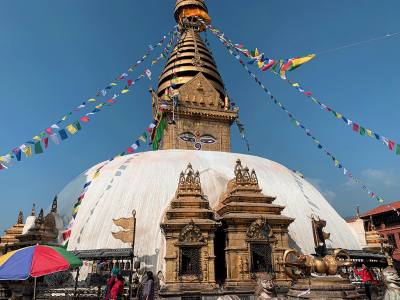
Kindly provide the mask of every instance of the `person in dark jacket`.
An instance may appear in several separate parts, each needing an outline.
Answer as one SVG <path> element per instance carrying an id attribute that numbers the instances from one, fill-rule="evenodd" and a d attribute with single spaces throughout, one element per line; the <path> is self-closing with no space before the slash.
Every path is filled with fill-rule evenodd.
<path id="1" fill-rule="evenodd" d="M 150 271 L 148 271 L 147 274 L 147 278 L 146 282 L 144 286 L 143 294 L 144 300 L 154 300 L 154 280 L 153 273 Z"/>

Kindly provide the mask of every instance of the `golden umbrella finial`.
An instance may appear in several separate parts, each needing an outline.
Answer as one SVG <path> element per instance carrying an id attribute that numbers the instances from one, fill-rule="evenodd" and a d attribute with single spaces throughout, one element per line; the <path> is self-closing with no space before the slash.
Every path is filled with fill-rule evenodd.
<path id="1" fill-rule="evenodd" d="M 188 19 L 197 17 L 203 19 L 206 23 L 211 24 L 211 19 L 208 13 L 208 9 L 206 5 L 204 0 L 177 0 L 176 2 L 174 14 L 175 19 L 178 24 L 182 25 L 182 22 L 185 18 Z M 206 28 L 202 28 L 203 31 Z"/>

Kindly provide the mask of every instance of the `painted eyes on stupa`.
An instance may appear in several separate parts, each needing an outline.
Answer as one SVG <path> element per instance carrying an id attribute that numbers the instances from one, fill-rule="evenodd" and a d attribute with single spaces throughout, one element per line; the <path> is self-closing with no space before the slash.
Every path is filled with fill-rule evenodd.
<path id="1" fill-rule="evenodd" d="M 196 140 L 195 136 L 191 133 L 183 133 L 179 135 L 179 138 L 184 141 L 186 142 L 195 143 L 196 141 Z"/>
<path id="2" fill-rule="evenodd" d="M 212 144 L 216 143 L 216 139 L 213 136 L 209 135 L 204 135 L 200 137 L 200 142 L 204 144 Z"/>
<path id="3" fill-rule="evenodd" d="M 201 136 L 197 135 L 197 136 L 192 133 L 188 132 L 186 132 L 181 134 L 180 133 L 179 138 L 183 141 L 188 142 L 192 144 L 196 150 L 201 150 L 203 144 L 212 144 L 216 143 L 217 140 L 212 135 L 206 134 Z"/>

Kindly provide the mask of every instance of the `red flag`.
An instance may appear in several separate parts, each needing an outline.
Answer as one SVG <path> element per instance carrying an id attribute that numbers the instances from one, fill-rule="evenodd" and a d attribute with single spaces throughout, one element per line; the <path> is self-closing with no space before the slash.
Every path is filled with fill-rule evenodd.
<path id="1" fill-rule="evenodd" d="M 109 103 L 114 103 L 116 101 L 114 99 L 110 99 L 106 101 Z"/>
<path id="2" fill-rule="evenodd" d="M 128 147 L 130 148 L 127 148 L 127 153 L 131 154 L 132 152 L 133 154 L 134 150 L 132 147 Z"/>
<path id="3" fill-rule="evenodd" d="M 127 82 L 128 86 L 131 86 L 133 82 L 133 80 L 129 79 Z"/>
<path id="4" fill-rule="evenodd" d="M 45 148 L 46 150 L 48 147 L 48 143 L 49 139 L 50 138 L 46 137 L 42 139 L 43 144 L 44 142 Z"/>
<path id="5" fill-rule="evenodd" d="M 52 128 L 50 127 L 45 130 L 47 134 L 51 135 L 52 133 Z"/>
<path id="6" fill-rule="evenodd" d="M 353 130 L 354 131 L 359 132 L 359 125 L 355 123 L 353 123 L 353 128 L 352 126 Z"/>
<path id="7" fill-rule="evenodd" d="M 3 170 L 4 168 L 4 167 L 0 162 L 0 170 Z"/>
<path id="8" fill-rule="evenodd" d="M 395 146 L 395 142 L 390 140 L 389 141 L 388 145 L 389 149 L 393 151 Z"/>
<path id="9" fill-rule="evenodd" d="M 311 92 L 304 92 L 304 95 L 309 96 L 313 95 L 312 94 Z"/>
<path id="10" fill-rule="evenodd" d="M 84 116 L 79 119 L 83 122 L 89 122 L 89 120 L 90 120 L 88 116 Z"/>
<path id="11" fill-rule="evenodd" d="M 66 230 L 68 231 L 64 231 L 62 234 L 63 238 L 64 241 L 68 239 L 71 235 L 71 230 Z"/>

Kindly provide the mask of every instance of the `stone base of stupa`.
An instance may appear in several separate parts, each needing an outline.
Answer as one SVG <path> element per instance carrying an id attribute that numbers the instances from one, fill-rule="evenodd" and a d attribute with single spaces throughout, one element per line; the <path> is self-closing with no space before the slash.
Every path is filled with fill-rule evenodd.
<path id="1" fill-rule="evenodd" d="M 351 284 L 349 280 L 341 277 L 335 276 L 328 276 L 324 277 L 313 277 L 305 279 L 299 279 L 289 290 L 287 295 L 288 299 L 313 299 L 326 300 L 357 299 L 361 299 L 360 295 L 357 292 L 355 286 Z"/>

